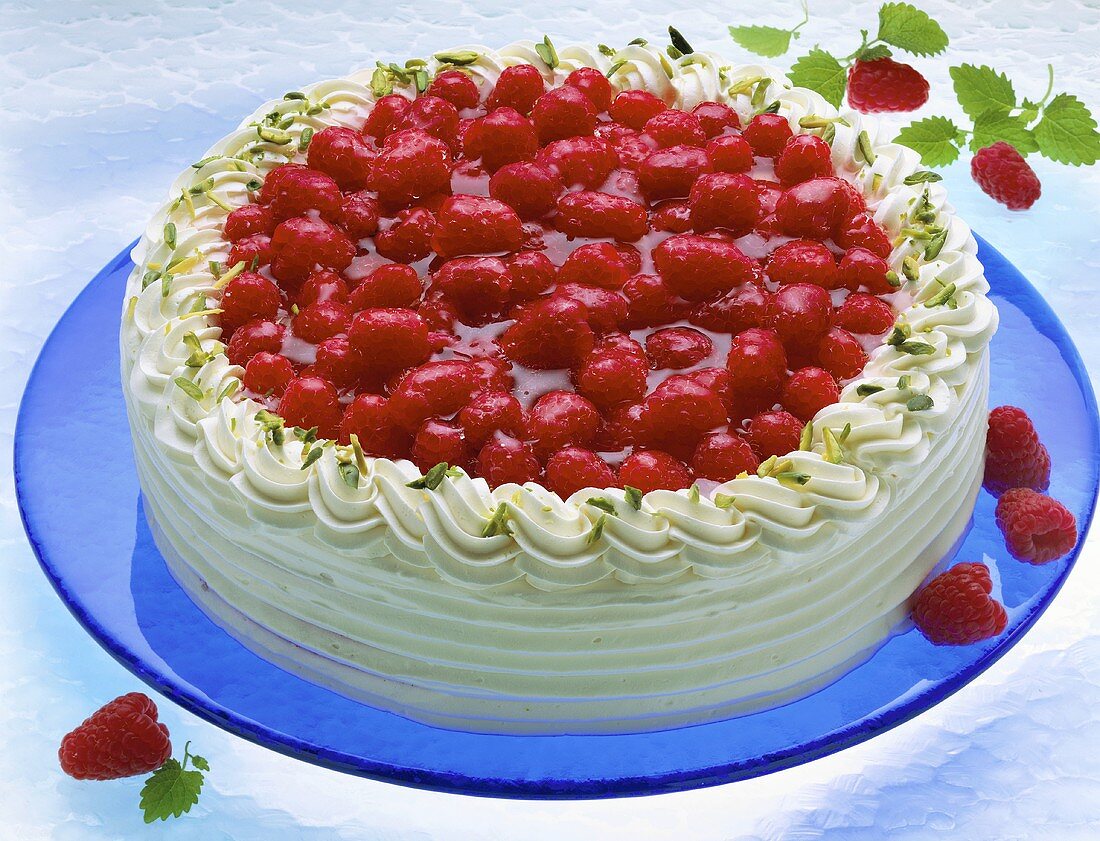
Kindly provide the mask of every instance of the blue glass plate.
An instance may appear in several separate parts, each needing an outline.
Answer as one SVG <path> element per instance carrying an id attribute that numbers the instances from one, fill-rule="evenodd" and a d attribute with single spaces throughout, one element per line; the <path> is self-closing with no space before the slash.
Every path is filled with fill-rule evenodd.
<path id="1" fill-rule="evenodd" d="M 970 530 L 956 557 L 989 563 L 998 595 L 1010 612 L 1006 632 L 986 644 L 957 648 L 934 648 L 916 630 L 894 637 L 869 661 L 814 695 L 779 708 L 723 722 L 640 735 L 539 737 L 482 735 L 436 729 L 347 699 L 286 672 L 256 656 L 207 619 L 174 582 L 152 540 L 142 511 L 119 380 L 117 328 L 125 279 L 132 267 L 126 250 L 96 276 L 61 319 L 39 357 L 22 402 L 15 441 L 16 487 L 27 534 L 48 578 L 80 623 L 119 661 L 147 683 L 207 721 L 283 753 L 346 772 L 412 786 L 469 794 L 537 798 L 591 798 L 659 793 L 736 781 L 799 764 L 861 742 L 922 712 L 978 676 L 1021 638 L 1059 591 L 1077 554 L 1038 568 L 1009 559 L 993 520 L 994 499 L 982 491 Z M 982 241 L 980 252 L 1002 317 L 993 345 L 991 403 L 1024 405 L 1035 420 L 1054 461 L 1051 494 L 1073 510 L 1083 536 L 1093 513 L 1099 465 L 1096 406 L 1086 372 L 1067 334 L 1043 299 L 1002 256 Z"/>

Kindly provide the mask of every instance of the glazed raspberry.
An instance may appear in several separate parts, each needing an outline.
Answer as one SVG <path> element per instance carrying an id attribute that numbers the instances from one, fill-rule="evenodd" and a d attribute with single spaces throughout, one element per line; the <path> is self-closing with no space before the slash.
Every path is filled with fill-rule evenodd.
<path id="1" fill-rule="evenodd" d="M 538 149 L 538 140 L 533 126 L 529 120 L 513 108 L 506 107 L 496 109 L 484 117 L 473 121 L 463 138 L 464 150 L 467 157 L 473 160 L 480 159 L 485 169 L 492 173 L 506 164 L 533 159 Z"/>
<path id="2" fill-rule="evenodd" d="M 489 193 L 495 199 L 511 206 L 521 219 L 528 221 L 538 219 L 548 214 L 556 207 L 557 199 L 564 187 L 559 177 L 547 168 L 534 162 L 517 162 L 503 166 L 492 175 L 489 182 Z"/>
<path id="3" fill-rule="evenodd" d="M 505 391 L 486 391 L 478 393 L 472 401 L 460 411 L 457 419 L 464 431 L 467 440 L 472 447 L 480 448 L 497 431 L 520 438 L 525 437 L 527 429 L 527 416 L 516 397 Z"/>
<path id="4" fill-rule="evenodd" d="M 653 250 L 654 263 L 664 282 L 672 293 L 691 301 L 699 301 L 718 296 L 752 278 L 752 261 L 730 242 L 689 234 L 670 236 Z"/>
<path id="5" fill-rule="evenodd" d="M 367 117 L 363 129 L 363 134 L 370 137 L 376 138 L 379 143 L 395 131 L 404 113 L 410 105 L 410 101 L 405 97 L 399 94 L 390 94 L 380 98 L 374 105 Z"/>
<path id="6" fill-rule="evenodd" d="M 971 173 L 974 180 L 985 193 L 1012 210 L 1023 210 L 1031 207 L 1041 196 L 1041 183 L 1032 168 L 1014 147 L 1002 140 L 976 152 L 971 162 Z"/>
<path id="7" fill-rule="evenodd" d="M 246 267 L 267 265 L 271 260 L 271 237 L 265 234 L 252 234 L 237 241 L 230 251 L 226 265 L 233 266 L 242 261 Z"/>
<path id="8" fill-rule="evenodd" d="M 546 291 L 557 282 L 558 269 L 545 254 L 535 251 L 522 251 L 509 257 L 506 262 L 511 280 L 511 296 L 513 301 L 519 303 L 527 301 Z"/>
<path id="9" fill-rule="evenodd" d="M 762 113 L 754 116 L 743 132 L 744 138 L 749 142 L 756 156 L 773 158 L 781 154 L 793 133 L 786 118 L 777 114 Z"/>
<path id="10" fill-rule="evenodd" d="M 558 200 L 558 214 L 555 223 L 559 231 L 571 237 L 611 238 L 624 242 L 634 242 L 645 234 L 648 226 L 646 211 L 641 205 L 627 198 L 599 192 L 581 191 L 567 193 Z"/>
<path id="11" fill-rule="evenodd" d="M 725 367 L 716 367 L 712 366 L 697 369 L 686 375 L 692 381 L 708 389 L 717 395 L 726 409 L 727 417 L 734 406 L 734 394 L 731 375 Z"/>
<path id="12" fill-rule="evenodd" d="M 910 65 L 896 62 L 889 58 L 882 58 L 871 61 L 857 60 L 849 70 L 847 94 L 849 106 L 864 113 L 913 111 L 923 106 L 928 99 L 930 87 L 928 81 Z"/>
<path id="13" fill-rule="evenodd" d="M 852 216 L 839 226 L 833 237 L 836 244 L 845 249 L 863 248 L 884 259 L 889 258 L 893 247 L 887 232 L 875 222 L 868 212 L 860 212 Z"/>
<path id="14" fill-rule="evenodd" d="M 637 246 L 626 243 L 616 242 L 613 245 L 629 274 L 633 275 L 641 271 L 643 262 L 642 254 Z"/>
<path id="15" fill-rule="evenodd" d="M 593 441 L 601 421 L 599 413 L 595 405 L 584 397 L 573 392 L 560 390 L 549 392 L 538 399 L 530 410 L 528 421 L 528 436 L 533 440 L 536 453 L 544 457 L 566 445 L 586 446 Z"/>
<path id="16" fill-rule="evenodd" d="M 865 248 L 853 247 L 846 252 L 839 265 L 839 280 L 842 285 L 853 291 L 863 289 L 875 295 L 892 293 L 897 290 L 887 281 L 889 266 L 885 260 Z"/>
<path id="17" fill-rule="evenodd" d="M 421 298 L 422 284 L 417 272 L 408 265 L 398 264 L 386 264 L 374 270 L 358 284 L 349 296 L 349 304 L 354 311 L 375 308 L 392 308 L 415 307 Z"/>
<path id="18" fill-rule="evenodd" d="M 757 179 L 755 181 L 760 196 L 763 219 L 758 227 L 764 232 L 770 235 L 782 233 L 777 227 L 774 215 L 780 199 L 785 191 L 775 182 Z"/>
<path id="19" fill-rule="evenodd" d="M 830 145 L 820 138 L 809 134 L 796 135 L 788 140 L 775 162 L 775 172 L 783 186 L 790 186 L 817 177 L 831 175 L 833 171 Z"/>
<path id="20" fill-rule="evenodd" d="M 573 250 L 563 263 L 559 272 L 559 283 L 585 284 L 602 288 L 616 290 L 622 287 L 629 275 L 628 268 L 619 252 L 609 243 L 588 243 Z"/>
<path id="21" fill-rule="evenodd" d="M 477 366 L 471 362 L 463 360 L 440 360 L 428 362 L 413 369 L 403 376 L 391 393 L 389 404 L 390 414 L 396 424 L 406 430 L 415 430 L 428 416 L 449 417 L 469 403 L 472 396 L 483 388 Z"/>
<path id="22" fill-rule="evenodd" d="M 1051 462 L 1047 449 L 1041 442 L 1032 421 L 1023 410 L 1012 406 L 999 406 L 989 413 L 984 480 L 983 484 L 990 493 L 997 496 L 1012 488 L 1029 488 L 1036 491 L 1045 491 L 1049 485 Z"/>
<path id="23" fill-rule="evenodd" d="M 754 155 L 752 147 L 742 135 L 724 135 L 715 138 L 708 142 L 705 149 L 715 172 L 744 173 L 749 171 L 754 163 Z"/>
<path id="24" fill-rule="evenodd" d="M 226 240 L 233 243 L 253 234 L 271 234 L 275 226 L 275 218 L 268 207 L 260 204 L 246 204 L 229 213 L 224 224 L 223 233 Z"/>
<path id="25" fill-rule="evenodd" d="M 296 217 L 285 221 L 277 227 L 271 240 L 272 274 L 280 281 L 295 282 L 304 281 L 316 267 L 329 268 L 341 271 L 349 265 L 356 255 L 356 247 L 341 230 L 320 219 Z"/>
<path id="26" fill-rule="evenodd" d="M 391 308 L 365 309 L 354 316 L 348 329 L 348 338 L 370 369 L 385 373 L 396 372 L 424 362 L 429 358 L 431 350 L 428 340 L 428 328 L 418 314 L 411 309 Z"/>
<path id="27" fill-rule="evenodd" d="M 554 297 L 565 297 L 578 303 L 585 308 L 587 322 L 595 333 L 604 333 L 618 330 L 627 317 L 627 302 L 622 296 L 612 291 L 576 283 L 561 283 L 554 292 Z"/>
<path id="28" fill-rule="evenodd" d="M 410 130 L 396 133 L 387 137 L 385 147 L 376 159 L 373 172 L 373 184 L 379 198 L 383 203 L 396 206 L 408 205 L 412 200 L 450 190 L 451 162 L 450 151 L 445 143 L 437 138 L 420 131 Z"/>
<path id="29" fill-rule="evenodd" d="M 744 174 L 721 173 L 711 173 L 700 176 L 691 187 L 689 201 L 692 225 L 697 234 L 719 228 L 726 230 L 735 238 L 750 233 L 761 215 L 760 199 L 754 181 Z"/>
<path id="30" fill-rule="evenodd" d="M 452 466 L 466 466 L 470 458 L 469 449 L 462 428 L 455 423 L 433 419 L 428 419 L 421 425 L 414 438 L 411 450 L 411 459 L 422 471 L 426 471 L 443 461 Z"/>
<path id="31" fill-rule="evenodd" d="M 545 92 L 545 83 L 541 74 L 533 65 L 524 64 L 505 68 L 501 73 L 488 99 L 487 104 L 490 110 L 505 106 L 512 108 L 524 115 L 529 114 L 536 101 Z"/>
<path id="32" fill-rule="evenodd" d="M 605 75 L 596 68 L 583 67 L 573 71 L 566 77 L 564 84 L 578 89 L 586 95 L 598 113 L 606 112 L 610 107 L 614 93 L 612 86 Z"/>
<path id="33" fill-rule="evenodd" d="M 595 350 L 583 363 L 575 373 L 576 390 L 604 410 L 626 403 L 637 403 L 646 394 L 648 365 L 644 354 L 637 356 L 620 348 L 604 346 Z"/>
<path id="34" fill-rule="evenodd" d="M 636 173 L 645 159 L 654 151 L 652 146 L 637 132 L 632 129 L 623 128 L 623 133 L 614 138 L 613 145 L 619 161 L 619 165 L 624 171 Z"/>
<path id="35" fill-rule="evenodd" d="M 694 183 L 699 176 L 712 171 L 711 163 L 705 150 L 690 146 L 681 145 L 654 151 L 643 161 L 638 170 L 639 185 L 649 201 L 671 198 L 680 198 L 688 196 Z"/>
<path id="36" fill-rule="evenodd" d="M 821 409 L 839 401 L 839 392 L 836 382 L 830 373 L 818 367 L 806 367 L 793 372 L 787 380 L 781 393 L 780 402 L 786 410 L 803 421 L 811 420 Z"/>
<path id="37" fill-rule="evenodd" d="M 284 326 L 269 320 L 255 320 L 243 325 L 235 330 L 227 346 L 226 355 L 230 362 L 236 365 L 245 366 L 257 354 L 261 352 L 277 353 L 281 351 L 285 330 Z"/>
<path id="38" fill-rule="evenodd" d="M 475 320 L 497 313 L 504 309 L 510 298 L 511 278 L 507 265 L 500 259 L 493 257 L 463 257 L 447 261 L 432 277 L 432 289 L 437 290 L 456 305 L 461 314 L 468 320 Z"/>
<path id="39" fill-rule="evenodd" d="M 295 372 L 292 364 L 286 357 L 275 353 L 261 352 L 256 354 L 248 361 L 243 379 L 244 385 L 249 391 L 261 396 L 271 394 L 277 396 L 281 396 L 289 382 L 293 379 Z"/>
<path id="40" fill-rule="evenodd" d="M 616 95 L 610 106 L 609 113 L 612 119 L 616 122 L 639 131 L 643 129 L 648 121 L 653 117 L 667 109 L 667 105 L 660 99 L 647 91 L 639 90 L 626 90 Z"/>
<path id="41" fill-rule="evenodd" d="M 851 333 L 878 335 L 892 328 L 895 320 L 894 312 L 887 303 L 870 294 L 862 293 L 851 293 L 836 312 L 835 323 Z"/>
<path id="42" fill-rule="evenodd" d="M 344 331 L 352 313 L 347 305 L 334 301 L 324 301 L 309 305 L 301 309 L 291 322 L 292 331 L 295 336 L 313 344 L 317 344 L 324 340 Z"/>
<path id="43" fill-rule="evenodd" d="M 812 348 L 824 337 L 832 323 L 831 297 L 827 291 L 814 284 L 798 283 L 781 287 L 772 298 L 771 325 L 789 351 Z"/>
<path id="44" fill-rule="evenodd" d="M 687 314 L 687 304 L 674 296 L 660 276 L 649 274 L 640 274 L 629 279 L 623 287 L 622 294 L 627 302 L 627 317 L 623 325 L 633 329 L 656 326 L 678 319 Z"/>
<path id="45" fill-rule="evenodd" d="M 604 183 L 619 163 L 619 157 L 614 147 L 605 140 L 595 137 L 573 137 L 552 142 L 539 151 L 536 158 L 537 162 L 558 175 L 566 186 L 579 186 L 585 189 L 596 189 Z"/>
<path id="46" fill-rule="evenodd" d="M 1014 558 L 1033 564 L 1043 564 L 1068 554 L 1077 543 L 1077 530 L 1075 516 L 1058 501 L 1025 487 L 1008 490 L 1001 494 L 995 510 L 995 519 L 1005 538 L 1007 548 Z"/>
<path id="47" fill-rule="evenodd" d="M 476 84 L 470 76 L 458 70 L 448 70 L 436 75 L 427 91 L 428 94 L 448 101 L 457 109 L 467 109 L 476 108 L 480 101 L 480 94 Z"/>
<path id="48" fill-rule="evenodd" d="M 428 95 L 423 95 L 415 99 L 402 115 L 398 127 L 398 131 L 417 130 L 436 138 L 450 146 L 456 145 L 459 117 L 457 110 L 452 103 L 439 97 Z"/>
<path id="49" fill-rule="evenodd" d="M 539 481 L 541 473 L 540 464 L 529 445 L 502 433 L 498 433 L 482 447 L 477 459 L 476 473 L 481 477 L 493 488 L 509 483 L 520 484 Z"/>
<path id="50" fill-rule="evenodd" d="M 222 293 L 218 306 L 223 310 L 219 319 L 224 332 L 227 336 L 243 324 L 257 319 L 274 320 L 278 312 L 281 300 L 279 289 L 273 282 L 262 276 L 253 272 L 246 271 L 229 281 Z"/>
<path id="51" fill-rule="evenodd" d="M 431 253 L 433 233 L 437 230 L 436 216 L 426 208 L 414 208 L 399 212 L 394 222 L 375 236 L 374 242 L 379 255 L 394 262 L 411 263 L 424 259 Z"/>
<path id="52" fill-rule="evenodd" d="M 747 433 L 747 440 L 758 458 L 763 460 L 773 455 L 782 456 L 798 450 L 803 424 L 798 418 L 786 411 L 765 411 L 754 416 L 749 423 Z"/>
<path id="53" fill-rule="evenodd" d="M 735 405 L 751 410 L 773 405 L 787 374 L 787 362 L 785 350 L 779 337 L 774 331 L 760 328 L 751 328 L 736 335 L 732 341 L 726 364 L 731 380 Z"/>
<path id="54" fill-rule="evenodd" d="M 692 324 L 713 332 L 735 334 L 756 327 L 762 327 L 768 319 L 770 304 L 770 293 L 751 282 L 732 290 L 717 300 L 706 302 L 699 305 L 691 312 L 689 319 Z"/>
<path id="55" fill-rule="evenodd" d="M 693 108 L 691 113 L 698 119 L 706 138 L 713 138 L 723 134 L 728 129 L 739 129 L 741 124 L 737 112 L 727 105 L 711 101 L 700 103 Z"/>
<path id="56" fill-rule="evenodd" d="M 387 399 L 379 395 L 363 393 L 356 396 L 344 409 L 339 429 L 339 440 L 344 443 L 348 443 L 352 434 L 356 435 L 366 455 L 395 459 L 406 455 L 408 446 L 408 435 L 395 425 L 391 417 Z"/>
<path id="57" fill-rule="evenodd" d="M 361 190 L 368 186 L 376 152 L 364 140 L 361 134 L 351 129 L 334 126 L 330 126 L 314 134 L 308 148 L 307 160 L 310 167 L 326 174 L 334 180 L 341 190 L 348 191 Z M 299 210 L 292 215 L 299 215 Z"/>
<path id="58" fill-rule="evenodd" d="M 684 463 L 665 452 L 657 450 L 636 450 L 623 461 L 619 469 L 619 480 L 621 484 L 637 488 L 645 493 L 660 489 L 677 490 L 689 487 L 693 480 L 691 473 Z"/>
<path id="59" fill-rule="evenodd" d="M 469 195 L 455 195 L 445 200 L 438 211 L 435 232 L 431 240 L 432 247 L 442 258 L 467 255 L 506 252 L 518 249 L 523 241 L 522 221 L 510 206 L 493 198 Z"/>
<path id="60" fill-rule="evenodd" d="M 533 369 L 569 368 L 579 364 L 590 351 L 594 343 L 594 335 L 587 319 L 588 314 L 585 306 L 568 297 L 557 296 L 537 301 L 517 312 L 515 322 L 505 330 L 500 341 L 503 350 L 510 359 Z"/>
<path id="61" fill-rule="evenodd" d="M 324 269 L 313 272 L 299 290 L 296 299 L 298 306 L 303 307 L 323 301 L 334 301 L 340 303 L 348 303 L 348 292 L 346 283 L 340 275 L 330 270 Z"/>
<path id="62" fill-rule="evenodd" d="M 653 369 L 682 369 L 692 367 L 710 356 L 713 351 L 713 344 L 705 334 L 688 327 L 673 327 L 655 331 L 646 338 L 646 352 Z"/>
<path id="63" fill-rule="evenodd" d="M 808 180 L 786 190 L 776 205 L 776 218 L 783 232 L 792 236 L 822 239 L 831 237 L 846 218 L 849 211 L 849 199 L 838 177 L 822 177 Z"/>
<path id="64" fill-rule="evenodd" d="M 540 96 L 532 108 L 531 115 L 540 144 L 544 145 L 553 141 L 571 137 L 591 135 L 596 125 L 596 108 L 588 97 L 578 89 L 568 85 L 551 90 Z"/>
<path id="65" fill-rule="evenodd" d="M 862 346 L 851 333 L 839 327 L 832 327 L 821 341 L 817 350 L 817 363 L 838 380 L 846 380 L 858 376 L 862 371 L 868 357 Z"/>
<path id="66" fill-rule="evenodd" d="M 280 173 L 274 180 L 270 174 L 260 192 L 261 201 L 266 204 L 277 223 L 293 217 L 306 215 L 311 211 L 319 211 L 324 218 L 334 220 L 339 218 L 343 199 L 336 181 L 327 174 L 311 168 L 295 164 L 286 164 L 273 171 L 272 175 Z"/>
<path id="67" fill-rule="evenodd" d="M 665 231 L 671 233 L 684 233 L 690 231 L 692 227 L 690 203 L 682 199 L 662 202 L 655 207 L 651 215 L 650 224 L 654 230 Z"/>
<path id="68" fill-rule="evenodd" d="M 378 231 L 380 214 L 378 204 L 374 197 L 366 191 L 348 194 L 344 197 L 339 222 L 349 236 L 354 240 L 360 240 L 374 235 Z"/>
<path id="69" fill-rule="evenodd" d="M 692 470 L 697 477 L 719 482 L 730 481 L 742 472 L 754 473 L 759 465 L 759 461 L 746 440 L 739 436 L 728 432 L 713 432 L 703 436 L 695 450 L 691 464 Z"/>
<path id="70" fill-rule="evenodd" d="M 362 377 L 369 372 L 361 355 L 351 344 L 345 335 L 336 335 L 325 339 L 317 345 L 314 364 L 310 367 L 310 373 L 327 380 L 340 389 L 347 389 L 359 385 Z"/>
<path id="71" fill-rule="evenodd" d="M 992 584 L 988 568 L 982 563 L 961 563 L 935 577 L 917 593 L 912 612 L 914 623 L 928 640 L 937 645 L 967 645 L 999 635 L 1006 627 L 1007 617 L 1004 607 L 990 596 Z"/>
<path id="72" fill-rule="evenodd" d="M 515 385 L 514 379 L 511 374 L 512 365 L 507 360 L 492 356 L 472 356 L 469 361 L 472 367 L 476 387 L 475 392 L 480 391 L 511 391 Z"/>
<path id="73" fill-rule="evenodd" d="M 700 119 L 693 114 L 675 109 L 667 109 L 653 116 L 645 123 L 644 133 L 654 141 L 660 149 L 680 145 L 703 147 L 707 140 Z"/>
<path id="74" fill-rule="evenodd" d="M 657 444 L 693 447 L 702 434 L 726 423 L 727 413 L 721 398 L 712 390 L 689 376 L 673 375 L 664 380 L 643 402 L 644 409 L 642 433 L 646 441 Z"/>
<path id="75" fill-rule="evenodd" d="M 599 456 L 590 450 L 579 447 L 570 446 L 560 449 L 548 459 L 545 470 L 547 486 L 564 499 L 584 488 L 593 488 L 602 489 L 616 486 L 617 482 L 613 469 Z"/>
<path id="76" fill-rule="evenodd" d="M 83 780 L 110 780 L 146 773 L 160 768 L 169 758 L 172 750 L 167 727 L 158 722 L 158 711 L 154 702 L 143 693 L 129 693 L 115 699 L 102 707 L 61 740 L 58 757 L 62 771 L 72 777 Z"/>
<path id="77" fill-rule="evenodd" d="M 318 436 L 322 438 L 336 438 L 341 420 L 342 412 L 335 386 L 320 377 L 306 376 L 294 379 L 287 386 L 279 402 L 278 413 L 284 420 L 287 427 L 297 426 L 303 429 L 318 428 Z"/>
<path id="78" fill-rule="evenodd" d="M 825 289 L 832 289 L 838 287 L 840 279 L 836 263 L 831 251 L 822 243 L 811 240 L 794 240 L 780 246 L 769 255 L 766 268 L 767 275 L 773 281 L 781 285 L 800 283 L 815 284 Z"/>
<path id="79" fill-rule="evenodd" d="M 612 332 L 601 337 L 594 349 L 594 353 L 601 353 L 609 352 L 620 353 L 642 362 L 649 362 L 644 349 L 640 343 L 625 333 L 617 332 Z"/>

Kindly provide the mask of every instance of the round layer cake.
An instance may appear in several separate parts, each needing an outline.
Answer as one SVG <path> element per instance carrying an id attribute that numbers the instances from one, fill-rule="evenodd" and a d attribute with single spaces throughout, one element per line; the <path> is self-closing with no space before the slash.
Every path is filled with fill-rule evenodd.
<path id="1" fill-rule="evenodd" d="M 729 717 L 803 697 L 865 660 L 907 621 L 910 596 L 966 531 L 980 482 L 985 438 L 989 340 L 998 322 L 972 236 L 914 152 L 880 138 L 877 126 L 760 66 L 730 66 L 708 53 L 670 58 L 647 46 L 555 49 L 546 41 L 492 50 L 470 46 L 312 86 L 265 105 L 182 175 L 138 246 L 121 316 L 122 375 L 145 511 L 172 574 L 211 618 L 264 658 L 338 692 L 437 726 L 490 732 L 595 733 L 653 730 Z"/>

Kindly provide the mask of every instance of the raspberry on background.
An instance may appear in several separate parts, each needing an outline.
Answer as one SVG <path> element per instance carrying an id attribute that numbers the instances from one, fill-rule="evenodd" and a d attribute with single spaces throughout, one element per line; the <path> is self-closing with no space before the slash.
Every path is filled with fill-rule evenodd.
<path id="1" fill-rule="evenodd" d="M 1053 561 L 1069 553 L 1077 543 L 1077 529 L 1075 516 L 1059 502 L 1047 496 L 1027 488 L 1015 488 L 1002 494 L 995 509 L 995 519 L 1005 538 L 1008 550 L 1014 558 L 1036 565 Z"/>
<path id="2" fill-rule="evenodd" d="M 924 105 L 929 95 L 929 83 L 916 69 L 909 65 L 894 61 L 890 58 L 881 58 L 870 61 L 857 60 L 849 70 L 847 94 L 849 106 L 864 113 L 913 111 Z"/>
<path id="3" fill-rule="evenodd" d="M 1022 210 L 1030 208 L 1041 196 L 1041 185 L 1033 169 L 1014 147 L 1003 141 L 999 141 L 978 151 L 971 160 L 971 173 L 974 180 L 985 193 L 1011 210 Z"/>
<path id="4" fill-rule="evenodd" d="M 1051 465 L 1050 457 L 1046 447 L 1042 444 L 1032 421 L 1022 409 L 1011 406 L 1001 406 L 992 410 L 989 415 L 984 479 L 983 486 L 996 497 L 1010 489 L 1026 487 L 1039 492 L 1045 491 L 1049 485 Z"/>
<path id="5" fill-rule="evenodd" d="M 913 620 L 924 635 L 935 645 L 966 645 L 999 635 L 1006 627 L 1007 617 L 1004 607 L 990 596 L 992 584 L 988 568 L 981 563 L 961 563 L 935 577 L 917 593 L 912 612 Z"/>
<path id="6" fill-rule="evenodd" d="M 146 695 L 135 692 L 120 696 L 102 707 L 62 739 L 58 754 L 61 769 L 67 774 L 80 780 L 107 780 L 147 773 L 161 767 L 170 756 L 172 748 L 167 727 L 158 721 L 158 711 L 154 702 Z"/>

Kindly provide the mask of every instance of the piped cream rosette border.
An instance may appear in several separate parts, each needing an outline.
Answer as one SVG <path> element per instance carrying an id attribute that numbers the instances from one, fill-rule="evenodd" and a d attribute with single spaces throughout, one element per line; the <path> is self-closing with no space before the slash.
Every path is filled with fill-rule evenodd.
<path id="1" fill-rule="evenodd" d="M 121 337 L 124 373 L 132 397 L 151 421 L 159 451 L 182 467 L 197 464 L 211 493 L 224 494 L 228 482 L 254 518 L 284 527 L 311 529 L 324 543 L 373 555 L 389 553 L 467 587 L 494 587 L 523 577 L 540 589 L 582 586 L 612 575 L 626 583 L 666 581 L 686 573 L 715 578 L 778 550 L 799 551 L 831 541 L 847 521 L 878 517 L 889 503 L 896 478 L 912 475 L 959 413 L 961 393 L 979 374 L 997 319 L 971 232 L 954 214 L 941 183 L 904 183 L 920 170 L 918 155 L 879 136 L 877 124 L 854 113 L 840 114 L 813 91 L 788 87 L 779 71 L 755 65 L 730 67 L 711 54 L 692 54 L 674 62 L 652 48 L 631 46 L 610 56 L 584 45 L 563 48 L 552 71 L 528 41 L 494 51 L 479 47 L 460 48 L 478 55 L 464 70 L 491 82 L 509 64 L 532 63 L 554 84 L 580 66 L 597 67 L 619 88 L 644 88 L 685 109 L 707 99 L 728 102 L 746 122 L 759 108 L 771 106 L 798 130 L 823 135 L 831 144 L 836 167 L 862 189 L 877 221 L 896 237 L 891 263 L 914 301 L 899 317 L 893 343 L 875 349 L 861 377 L 844 389 L 839 402 L 819 412 L 801 450 L 763 465 L 760 475 L 737 478 L 701 494 L 697 488 L 632 495 L 620 489 L 584 489 L 565 500 L 538 484 L 489 486 L 453 469 L 432 489 L 407 487 L 421 475 L 411 462 L 369 458 L 329 442 L 304 441 L 290 431 L 274 434 L 256 402 L 235 397 L 243 371 L 225 358 L 216 319 L 217 300 L 231 270 L 221 230 L 228 211 L 247 202 L 272 167 L 301 157 L 311 134 L 329 125 L 359 125 L 375 98 L 370 86 L 373 68 L 340 80 L 323 82 L 265 105 L 174 182 L 170 201 L 156 214 L 132 256 L 137 266 L 128 284 Z"/>

